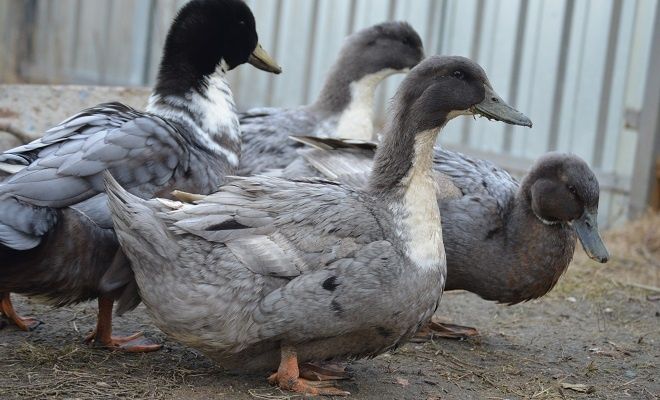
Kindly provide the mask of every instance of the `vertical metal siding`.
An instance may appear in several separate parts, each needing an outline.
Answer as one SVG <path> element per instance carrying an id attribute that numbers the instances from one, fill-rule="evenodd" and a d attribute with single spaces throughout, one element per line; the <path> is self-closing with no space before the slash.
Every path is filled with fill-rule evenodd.
<path id="1" fill-rule="evenodd" d="M 601 222 L 612 222 L 625 214 L 638 141 L 637 127 L 626 125 L 625 113 L 635 115 L 642 108 L 653 29 L 656 19 L 657 0 L 418 0 L 247 0 L 254 12 L 261 43 L 283 66 L 284 74 L 275 76 L 244 66 L 231 73 L 231 82 L 239 107 L 301 105 L 314 100 L 346 34 L 385 20 L 408 20 L 424 39 L 427 54 L 451 54 L 472 57 L 486 69 L 496 90 L 507 100 L 530 116 L 535 125 L 533 130 L 466 118 L 449 124 L 441 139 L 442 145 L 494 158 L 509 168 L 521 170 L 537 157 L 550 150 L 570 151 L 586 159 L 597 171 L 603 187 Z M 162 47 L 169 24 L 185 0 L 113 0 L 98 2 L 75 0 L 36 0 L 32 58 L 20 62 L 22 77 L 35 81 L 139 85 L 151 85 L 155 79 Z M 389 100 L 403 76 L 388 79 L 377 91 L 377 112 L 382 120 Z M 0 21 L 13 22 L 9 14 L 19 8 L 8 0 L 0 0 Z M 15 39 L 10 26 L 0 29 L 4 38 Z M 15 63 L 0 61 L 0 68 L 16 68 Z M 9 42 L 0 48 L 18 52 Z M 0 69 L 0 77 L 12 75 Z"/>

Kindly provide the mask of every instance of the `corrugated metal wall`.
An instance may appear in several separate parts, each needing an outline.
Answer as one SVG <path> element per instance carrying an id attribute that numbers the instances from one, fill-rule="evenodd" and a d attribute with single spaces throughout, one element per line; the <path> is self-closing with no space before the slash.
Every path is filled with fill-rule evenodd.
<path id="1" fill-rule="evenodd" d="M 494 86 L 501 96 L 531 117 L 534 122 L 533 130 L 465 118 L 449 125 L 441 140 L 442 145 L 490 158 L 515 172 L 521 172 L 538 156 L 550 150 L 570 151 L 582 156 L 597 170 L 603 191 L 601 203 L 601 223 L 613 222 L 626 214 L 638 132 L 626 123 L 626 115 L 632 121 L 642 104 L 657 4 L 656 0 L 438 0 L 248 0 L 254 12 L 262 44 L 283 65 L 284 73 L 276 77 L 245 66 L 236 71 L 231 78 L 238 105 L 244 108 L 263 105 L 294 106 L 310 102 L 317 93 L 345 35 L 367 26 L 389 19 L 407 20 L 416 28 L 424 40 L 427 53 L 464 55 L 476 60 L 486 69 Z M 19 64 L 21 76 L 33 81 L 142 85 L 153 84 L 163 42 L 170 22 L 184 0 L 30 0 L 19 4 L 33 3 L 35 13 L 22 17 L 31 23 L 31 57 Z M 389 78 L 378 93 L 379 115 L 384 113 L 387 101 L 402 78 Z M 0 17 L 10 24 L 13 9 L 19 8 L 14 0 L 0 0 Z"/>

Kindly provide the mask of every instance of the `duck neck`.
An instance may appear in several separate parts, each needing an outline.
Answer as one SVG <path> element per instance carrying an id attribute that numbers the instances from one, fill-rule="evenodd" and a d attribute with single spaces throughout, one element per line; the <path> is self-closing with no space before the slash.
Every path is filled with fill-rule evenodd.
<path id="1" fill-rule="evenodd" d="M 240 153 L 241 137 L 238 117 L 232 93 L 226 77 L 227 67 L 223 60 L 213 73 L 190 81 L 182 77 L 184 83 L 172 83 L 175 78 L 164 72 L 162 67 L 158 83 L 149 99 L 147 111 L 169 120 L 181 124 L 194 134 L 191 139 L 196 141 L 198 145 L 225 158 L 230 166 L 237 167 Z"/>
<path id="2" fill-rule="evenodd" d="M 377 86 L 387 77 L 400 71 L 392 69 L 386 69 L 370 74 L 364 75 L 335 68 L 328 77 L 317 100 L 310 108 L 328 118 L 336 119 L 336 127 L 329 132 L 332 137 L 348 139 L 373 140 L 373 105 Z"/>
<path id="3" fill-rule="evenodd" d="M 400 135 L 395 132 L 388 132 L 377 152 L 370 182 L 370 190 L 385 199 L 393 216 L 393 221 L 396 232 L 402 241 L 405 252 L 412 262 L 422 270 L 442 272 L 443 277 L 446 273 L 444 248 L 441 227 L 441 219 L 436 198 L 436 185 L 432 175 L 433 148 L 438 134 L 437 128 L 417 133 Z"/>

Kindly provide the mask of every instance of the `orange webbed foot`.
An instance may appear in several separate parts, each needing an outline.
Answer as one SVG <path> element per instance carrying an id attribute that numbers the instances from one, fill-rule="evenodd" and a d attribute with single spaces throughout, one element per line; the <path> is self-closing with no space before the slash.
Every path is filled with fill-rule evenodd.
<path id="1" fill-rule="evenodd" d="M 142 332 L 138 332 L 132 335 L 126 337 L 106 335 L 98 335 L 96 329 L 86 336 L 85 343 L 91 344 L 95 347 L 113 350 L 129 352 L 151 352 L 156 351 L 162 348 L 161 344 L 154 343 L 145 337 Z"/>
<path id="2" fill-rule="evenodd" d="M 93 346 L 106 349 L 130 352 L 152 352 L 161 349 L 163 345 L 154 343 L 144 337 L 142 331 L 126 337 L 122 337 L 112 336 L 112 316 L 113 300 L 102 297 L 98 298 L 99 310 L 96 328 L 84 338 L 86 343 L 92 343 Z"/>
<path id="3" fill-rule="evenodd" d="M 42 322 L 36 318 L 30 317 L 23 317 L 17 314 L 15 310 L 11 301 L 9 293 L 2 293 L 0 296 L 0 314 L 4 315 L 8 320 L 14 324 L 20 329 L 24 331 L 31 331 L 38 327 Z"/>
<path id="4" fill-rule="evenodd" d="M 296 353 L 294 347 L 283 346 L 282 349 L 281 361 L 277 372 L 273 374 L 268 378 L 268 382 L 272 385 L 276 385 L 282 389 L 306 395 L 341 396 L 347 396 L 351 393 L 333 386 L 333 380 L 312 380 L 301 378 Z"/>

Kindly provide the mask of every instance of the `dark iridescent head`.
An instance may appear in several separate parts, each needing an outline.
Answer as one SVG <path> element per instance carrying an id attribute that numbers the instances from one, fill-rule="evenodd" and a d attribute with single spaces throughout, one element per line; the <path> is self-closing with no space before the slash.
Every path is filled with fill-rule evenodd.
<path id="1" fill-rule="evenodd" d="M 607 262 L 609 255 L 598 232 L 597 220 L 599 197 L 599 184 L 595 175 L 584 160 L 575 155 L 560 153 L 549 153 L 538 159 L 523 182 L 523 191 L 535 215 L 546 224 L 566 223 L 573 226 L 585 250 L 590 257 L 600 262 Z"/>
<path id="2" fill-rule="evenodd" d="M 512 124 L 531 127 L 532 123 L 527 117 L 504 102 L 494 91 L 483 69 L 476 63 L 466 58 L 457 56 L 434 56 L 426 59 L 411 71 L 400 86 L 395 97 L 395 114 L 409 126 L 414 126 L 416 131 L 423 131 L 440 127 L 448 120 L 459 115 L 480 115 Z"/>
<path id="3" fill-rule="evenodd" d="M 180 9 L 171 26 L 166 39 L 157 85 L 177 91 L 184 90 L 203 85 L 203 78 L 214 73 L 223 60 L 226 65 L 226 69 L 230 70 L 241 64 L 248 62 L 265 71 L 277 73 L 281 71 L 277 65 L 259 45 L 253 13 L 242 0 L 192 0 Z"/>

